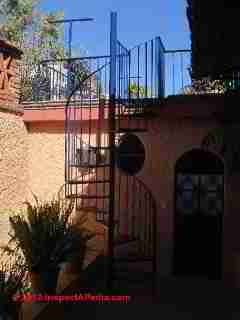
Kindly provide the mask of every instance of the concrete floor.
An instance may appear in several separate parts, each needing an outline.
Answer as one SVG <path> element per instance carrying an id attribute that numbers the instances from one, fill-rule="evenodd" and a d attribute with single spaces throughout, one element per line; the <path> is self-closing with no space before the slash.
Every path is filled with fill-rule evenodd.
<path id="1" fill-rule="evenodd" d="M 202 278 L 158 278 L 156 281 L 156 295 L 154 300 L 151 295 L 151 285 L 143 281 L 144 275 L 141 281 L 133 286 L 128 282 L 121 282 L 120 290 L 121 294 L 125 294 L 131 296 L 130 302 L 78 302 L 63 302 L 58 304 L 53 303 L 51 307 L 46 309 L 36 320 L 51 320 L 56 317 L 58 320 L 74 318 L 77 319 L 86 314 L 88 319 L 104 319 L 123 320 L 136 317 L 139 319 L 150 320 L 152 317 L 163 320 L 174 319 L 186 320 L 191 319 L 211 320 L 220 319 L 240 319 L 240 289 L 226 288 L 221 281 L 212 281 Z M 82 282 L 75 282 L 63 291 L 62 294 L 71 295 L 78 293 L 83 293 L 80 288 L 85 288 L 85 292 L 89 293 L 88 288 L 103 288 L 102 272 L 100 259 L 98 264 L 89 267 L 88 274 L 84 287 Z"/>
<path id="2" fill-rule="evenodd" d="M 204 279 L 183 279 L 163 278 L 158 280 L 157 296 L 154 301 L 147 293 L 146 287 L 144 295 L 144 288 L 140 288 L 136 289 L 136 295 L 132 295 L 131 302 L 127 304 L 121 303 L 115 303 L 115 307 L 118 311 L 113 318 L 116 320 L 127 316 L 128 312 L 133 312 L 134 315 L 141 319 L 149 319 L 149 317 L 157 317 L 160 319 L 164 316 L 162 319 L 182 319 L 186 320 L 191 319 L 200 319 L 204 320 L 213 319 L 240 319 L 240 289 L 225 288 L 221 282 L 211 281 Z M 114 307 L 114 303 L 108 306 L 110 309 Z M 99 305 L 97 313 L 101 312 L 101 308 Z M 102 307 L 107 311 L 107 305 Z"/>

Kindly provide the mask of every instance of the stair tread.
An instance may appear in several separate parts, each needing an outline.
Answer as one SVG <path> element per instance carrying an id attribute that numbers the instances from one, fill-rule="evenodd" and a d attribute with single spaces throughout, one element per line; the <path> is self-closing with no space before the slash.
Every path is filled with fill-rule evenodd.
<path id="1" fill-rule="evenodd" d="M 114 262 L 140 262 L 149 261 L 153 261 L 154 257 L 145 256 L 135 255 L 134 256 L 120 257 L 114 257 Z"/>
<path id="2" fill-rule="evenodd" d="M 81 164 L 71 164 L 70 167 L 83 168 L 99 168 L 108 167 L 111 165 L 109 164 L 97 164 L 99 165 L 95 164 L 97 165 L 83 164 L 79 165 Z"/>
<path id="3" fill-rule="evenodd" d="M 72 195 L 67 195 L 66 198 L 71 198 L 69 199 L 73 198 L 88 199 L 107 199 L 111 196 L 109 195 L 104 195 L 100 196 L 98 195 L 94 195 L 78 194 L 70 194 Z"/>
<path id="4" fill-rule="evenodd" d="M 123 133 L 127 132 L 125 133 L 132 132 L 147 132 L 147 129 L 145 128 L 119 128 L 119 129 L 115 131 L 118 133 Z"/>
<path id="5" fill-rule="evenodd" d="M 90 184 L 105 183 L 110 183 L 110 180 L 69 180 L 65 182 L 68 184 Z"/>

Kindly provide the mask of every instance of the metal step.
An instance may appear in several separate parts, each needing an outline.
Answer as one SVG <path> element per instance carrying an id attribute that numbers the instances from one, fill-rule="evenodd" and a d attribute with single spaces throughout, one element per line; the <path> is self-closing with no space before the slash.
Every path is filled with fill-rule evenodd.
<path id="1" fill-rule="evenodd" d="M 66 198 L 74 199 L 78 198 L 79 199 L 107 199 L 111 196 L 109 195 L 105 195 L 101 196 L 97 195 L 90 195 L 92 196 L 84 194 L 83 195 L 79 194 L 70 194 L 72 195 L 67 195 Z"/>
<path id="2" fill-rule="evenodd" d="M 105 183 L 110 183 L 110 180 L 81 180 L 83 181 L 79 180 L 69 180 L 67 181 L 66 182 L 66 183 L 71 185 L 72 184 L 79 184 L 77 185 L 86 184 L 90 184 Z"/>
<path id="3" fill-rule="evenodd" d="M 149 131 L 145 128 L 118 128 L 120 129 L 116 130 L 116 133 L 128 133 L 141 132 L 145 132 Z"/>
<path id="4" fill-rule="evenodd" d="M 141 98 L 131 99 L 127 98 L 129 99 L 116 99 L 117 103 L 120 105 L 126 106 L 124 107 L 126 108 L 133 109 L 138 107 L 144 108 L 151 107 L 162 104 L 164 102 L 164 98 Z"/>
<path id="5" fill-rule="evenodd" d="M 94 150 L 110 150 L 110 147 L 108 146 L 91 146 L 91 149 Z"/>
<path id="6" fill-rule="evenodd" d="M 134 157 L 134 158 L 138 157 L 139 158 L 144 158 L 145 160 L 145 156 L 139 153 L 124 152 L 120 152 L 120 158 L 124 158 L 125 157 L 129 158 Z"/>
<path id="7" fill-rule="evenodd" d="M 111 164 L 106 164 L 92 165 L 88 164 L 84 165 L 83 164 L 81 165 L 75 164 L 71 164 L 70 167 L 73 167 L 86 169 L 90 168 L 88 169 L 94 168 L 92 169 L 96 168 L 100 168 L 109 167 L 110 165 Z"/>
<path id="8" fill-rule="evenodd" d="M 114 245 L 119 245 L 117 246 L 124 245 L 125 245 L 132 242 L 138 241 L 140 240 L 139 237 L 134 237 L 136 238 L 132 238 L 125 240 L 127 239 L 122 240 L 124 239 L 116 240 L 114 241 Z"/>
<path id="9" fill-rule="evenodd" d="M 130 263 L 128 262 L 134 263 L 141 262 L 145 262 L 149 261 L 149 262 L 153 261 L 153 257 L 136 256 L 127 256 L 129 257 L 117 258 L 116 257 L 113 259 L 114 263 Z"/>
<path id="10" fill-rule="evenodd" d="M 126 115 L 130 118 L 142 118 L 140 119 L 144 118 L 145 119 L 154 117 L 156 114 L 154 112 L 150 111 L 146 112 L 145 109 L 143 112 L 139 112 L 133 113 Z"/>
<path id="11" fill-rule="evenodd" d="M 152 272 L 138 272 L 129 271 L 125 272 L 114 272 L 113 275 L 113 280 L 120 280 L 124 281 L 133 282 L 152 281 L 154 278 L 154 273 Z"/>

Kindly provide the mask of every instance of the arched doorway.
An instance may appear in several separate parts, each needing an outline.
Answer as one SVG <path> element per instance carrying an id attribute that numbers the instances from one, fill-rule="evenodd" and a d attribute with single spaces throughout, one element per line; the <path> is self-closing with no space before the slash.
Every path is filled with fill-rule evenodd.
<path id="1" fill-rule="evenodd" d="M 200 149 L 193 149 L 182 156 L 177 162 L 175 168 L 175 188 L 174 197 L 175 207 L 174 258 L 174 274 L 177 276 L 205 276 L 211 279 L 221 279 L 222 253 L 222 221 L 224 210 L 224 165 L 220 158 L 211 152 Z"/>

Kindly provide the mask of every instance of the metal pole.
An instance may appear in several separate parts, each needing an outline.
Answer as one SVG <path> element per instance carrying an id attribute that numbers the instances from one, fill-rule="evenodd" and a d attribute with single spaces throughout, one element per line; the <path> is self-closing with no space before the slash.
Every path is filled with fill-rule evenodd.
<path id="1" fill-rule="evenodd" d="M 71 20 L 69 27 L 69 59 L 71 59 L 71 52 L 72 38 L 72 22 Z"/>
<path id="2" fill-rule="evenodd" d="M 164 97 L 165 83 L 165 64 L 164 59 L 165 49 L 163 45 L 160 37 L 157 37 L 155 40 L 155 60 L 156 66 L 155 64 L 156 74 L 156 87 L 157 95 L 156 95 L 158 99 Z"/>
<path id="3" fill-rule="evenodd" d="M 161 79 L 160 58 L 160 51 L 158 38 L 155 38 L 155 73 L 156 71 L 155 75 L 156 85 L 155 84 L 156 92 L 156 98 L 159 98 L 160 96 L 160 83 Z"/>
<path id="4" fill-rule="evenodd" d="M 67 84 L 67 95 L 70 96 L 71 92 L 71 62 L 71 53 L 72 37 L 72 20 L 69 25 L 69 29 L 68 50 L 68 56 L 69 60 L 68 67 Z"/>
<path id="5" fill-rule="evenodd" d="M 109 136 L 110 158 L 110 184 L 109 213 L 108 236 L 108 250 L 109 254 L 108 259 L 107 285 L 108 290 L 111 293 L 113 289 L 113 274 L 114 252 L 114 243 L 113 245 L 114 237 L 114 222 L 115 200 L 115 108 L 116 86 L 116 64 L 117 42 L 117 12 L 111 12 L 111 20 L 110 43 L 110 70 L 109 93 L 110 97 L 109 112 Z"/>

